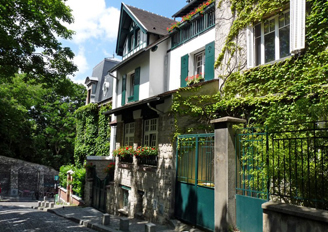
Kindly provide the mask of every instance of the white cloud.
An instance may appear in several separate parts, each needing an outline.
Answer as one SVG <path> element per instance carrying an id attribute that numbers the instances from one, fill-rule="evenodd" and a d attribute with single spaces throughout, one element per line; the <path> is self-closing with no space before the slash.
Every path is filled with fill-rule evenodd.
<path id="1" fill-rule="evenodd" d="M 72 9 L 72 13 L 74 17 L 74 23 L 66 26 L 70 29 L 74 30 L 76 34 L 73 37 L 72 43 L 73 42 L 78 44 L 82 43 L 91 38 L 99 39 L 100 38 L 108 39 L 113 41 L 116 37 L 118 28 L 120 11 L 116 8 L 112 7 L 106 8 L 105 0 L 68 0 L 67 5 Z"/>
<path id="2" fill-rule="evenodd" d="M 78 71 L 76 72 L 74 77 L 70 76 L 70 79 L 76 83 L 84 83 L 84 80 L 86 76 L 84 77 L 81 75 L 84 74 L 88 71 L 89 71 L 89 66 L 87 60 L 85 56 L 85 51 L 84 47 L 80 46 L 77 55 L 76 54 L 73 60 L 73 63 L 78 67 Z"/>

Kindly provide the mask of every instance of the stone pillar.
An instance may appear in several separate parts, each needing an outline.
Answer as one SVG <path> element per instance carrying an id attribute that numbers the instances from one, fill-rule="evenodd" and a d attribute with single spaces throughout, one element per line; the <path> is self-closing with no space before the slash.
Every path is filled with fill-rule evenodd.
<path id="1" fill-rule="evenodd" d="M 235 145 L 234 132 L 232 128 L 232 124 L 242 123 L 246 123 L 246 120 L 232 117 L 222 117 L 224 118 L 216 119 L 211 121 L 215 128 L 215 136 L 214 155 L 215 159 L 214 166 L 215 174 L 214 172 L 215 192 L 214 196 L 215 200 L 215 231 L 228 231 L 229 227 L 236 227 L 236 211 L 235 194 L 236 178 Z"/>
<path id="2" fill-rule="evenodd" d="M 66 202 L 68 203 L 72 203 L 72 196 L 73 194 L 72 185 L 71 183 L 73 180 L 72 174 L 75 173 L 71 170 L 70 169 L 67 173 L 67 189 Z"/>

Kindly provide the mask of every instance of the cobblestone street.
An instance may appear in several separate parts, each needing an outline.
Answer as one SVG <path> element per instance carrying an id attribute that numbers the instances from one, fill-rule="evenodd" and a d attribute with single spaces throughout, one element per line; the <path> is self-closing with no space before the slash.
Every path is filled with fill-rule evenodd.
<path id="1" fill-rule="evenodd" d="M 15 204 L 4 204 L 0 201 L 0 232 L 69 232 L 78 231 L 93 232 L 94 230 L 84 227 L 67 219 L 63 218 L 51 213 L 45 212 L 39 210 L 31 209 L 27 204 L 15 202 Z"/>

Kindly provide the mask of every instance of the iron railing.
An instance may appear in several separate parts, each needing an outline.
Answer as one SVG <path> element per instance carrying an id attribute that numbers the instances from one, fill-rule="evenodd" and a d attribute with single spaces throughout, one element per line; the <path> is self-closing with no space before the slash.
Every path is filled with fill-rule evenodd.
<path id="1" fill-rule="evenodd" d="M 177 181 L 208 187 L 214 187 L 214 134 L 212 133 L 210 134 L 198 134 L 182 135 L 178 136 L 177 149 Z"/>
<path id="2" fill-rule="evenodd" d="M 309 123 L 283 125 L 279 130 L 269 131 L 256 128 L 246 128 L 237 133 L 236 138 L 236 194 L 245 195 L 258 198 L 278 200 L 282 202 L 324 209 L 328 209 L 328 126 L 327 122 L 313 122 Z"/>

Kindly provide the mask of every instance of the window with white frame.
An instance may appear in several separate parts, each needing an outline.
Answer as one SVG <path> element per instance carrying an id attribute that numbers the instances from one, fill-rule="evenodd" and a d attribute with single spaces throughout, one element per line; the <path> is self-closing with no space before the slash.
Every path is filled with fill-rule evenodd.
<path id="1" fill-rule="evenodd" d="M 201 52 L 200 52 L 196 54 L 195 53 L 194 60 L 194 75 L 201 74 L 202 76 L 204 72 L 205 62 L 205 52 L 203 51 Z"/>
<path id="2" fill-rule="evenodd" d="M 133 146 L 134 140 L 135 124 L 134 122 L 130 123 L 126 123 L 125 125 L 124 136 L 124 144 L 128 146 Z"/>
<path id="3" fill-rule="evenodd" d="M 151 119 L 147 120 L 144 121 L 144 144 L 145 146 L 149 146 L 153 147 L 157 146 L 158 138 L 158 120 L 156 117 L 155 119 Z"/>
<path id="4" fill-rule="evenodd" d="M 254 27 L 254 33 L 255 41 L 254 39 L 255 47 L 255 65 L 263 64 L 286 57 L 290 55 L 289 50 L 290 46 L 289 45 L 290 22 L 289 18 L 289 11 L 284 13 L 276 16 L 267 20 L 262 23 L 258 24 Z"/>
<path id="5" fill-rule="evenodd" d="M 287 57 L 304 49 L 305 45 L 305 0 L 291 0 L 290 5 L 290 9 L 283 12 L 268 19 L 263 22 L 257 24 L 253 27 L 249 27 L 247 30 L 247 66 L 251 67 L 267 63 Z"/>

